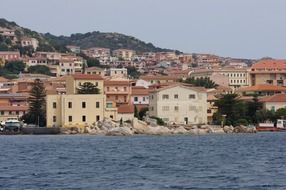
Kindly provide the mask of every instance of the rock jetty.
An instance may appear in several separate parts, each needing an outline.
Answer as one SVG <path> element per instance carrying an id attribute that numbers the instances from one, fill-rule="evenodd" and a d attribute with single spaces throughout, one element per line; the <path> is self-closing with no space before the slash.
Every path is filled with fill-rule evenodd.
<path id="1" fill-rule="evenodd" d="M 79 128 L 75 126 L 68 128 L 62 128 L 61 134 L 86 134 L 95 135 L 118 136 L 127 136 L 139 134 L 144 135 L 196 135 L 213 134 L 236 133 L 256 133 L 256 128 L 254 127 L 239 126 L 235 127 L 231 126 L 226 126 L 222 127 L 217 125 L 195 125 L 191 126 L 183 125 L 178 125 L 162 126 L 154 124 L 154 122 L 146 121 L 142 121 L 135 118 L 131 123 L 124 122 L 122 123 L 113 121 L 110 119 L 106 119 L 103 121 L 99 121 L 90 126 L 86 126 L 83 128 Z"/>

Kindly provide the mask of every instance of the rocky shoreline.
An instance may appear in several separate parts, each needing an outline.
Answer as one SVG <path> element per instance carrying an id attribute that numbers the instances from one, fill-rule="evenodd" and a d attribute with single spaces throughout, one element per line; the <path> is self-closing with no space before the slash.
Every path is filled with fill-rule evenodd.
<path id="1" fill-rule="evenodd" d="M 68 128 L 61 128 L 61 134 L 69 134 L 67 135 L 76 134 L 85 134 L 96 135 L 115 136 L 119 136 L 142 135 L 195 135 L 214 134 L 237 133 L 256 133 L 256 128 L 254 127 L 239 126 L 235 127 L 231 126 L 226 126 L 222 127 L 217 125 L 195 125 L 191 126 L 183 125 L 161 126 L 155 124 L 151 122 L 146 122 L 139 120 L 135 118 L 132 122 L 128 123 L 125 122 L 121 124 L 108 119 L 95 123 L 91 126 L 86 126 L 82 128 L 75 126 Z"/>

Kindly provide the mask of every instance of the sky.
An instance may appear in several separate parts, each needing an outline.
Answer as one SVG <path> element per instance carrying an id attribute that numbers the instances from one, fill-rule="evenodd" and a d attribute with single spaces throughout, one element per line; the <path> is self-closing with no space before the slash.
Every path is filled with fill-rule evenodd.
<path id="1" fill-rule="evenodd" d="M 268 56 L 275 58 L 286 58 L 286 0 L 24 0 L 0 0 L 1 9 L 0 14 L 0 18 L 4 18 L 15 22 L 20 25 L 42 33 L 49 32 L 56 35 L 69 35 L 73 33 L 84 33 L 93 31 L 110 32 L 116 32 L 131 35 L 141 40 L 152 43 L 156 46 L 164 48 L 176 49 L 188 53 L 210 53 L 225 56 L 240 58 L 259 58 Z"/>

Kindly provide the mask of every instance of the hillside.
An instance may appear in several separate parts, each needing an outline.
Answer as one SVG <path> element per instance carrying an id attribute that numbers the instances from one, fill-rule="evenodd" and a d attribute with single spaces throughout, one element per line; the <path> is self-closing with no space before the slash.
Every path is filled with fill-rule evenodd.
<path id="1" fill-rule="evenodd" d="M 104 33 L 96 31 L 83 34 L 73 34 L 69 36 L 56 36 L 49 33 L 43 34 L 39 33 L 23 27 L 19 26 L 14 22 L 10 22 L 4 19 L 0 19 L 0 27 L 3 28 L 14 30 L 16 37 L 20 40 L 24 37 L 31 37 L 36 38 L 39 42 L 39 48 L 36 50 L 43 51 L 58 51 L 62 52 L 69 51 L 64 47 L 67 45 L 74 45 L 79 46 L 83 49 L 94 47 L 102 47 L 109 48 L 112 50 L 122 48 L 132 49 L 141 52 L 150 51 L 154 52 L 163 51 L 171 51 L 169 50 L 156 47 L 151 43 L 147 43 L 133 37 L 122 34 L 116 33 Z M 20 43 L 12 43 L 8 40 L 0 37 L 0 51 L 20 49 Z"/>

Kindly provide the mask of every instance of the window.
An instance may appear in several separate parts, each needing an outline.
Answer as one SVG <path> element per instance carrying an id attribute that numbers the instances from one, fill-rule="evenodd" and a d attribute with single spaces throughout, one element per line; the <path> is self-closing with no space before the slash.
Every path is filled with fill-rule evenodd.
<path id="1" fill-rule="evenodd" d="M 96 117 L 96 121 L 99 121 L 100 120 L 100 116 L 98 114 Z"/>
<path id="2" fill-rule="evenodd" d="M 69 116 L 68 119 L 69 122 L 72 122 L 72 116 Z"/>
<path id="3" fill-rule="evenodd" d="M 118 96 L 116 94 L 115 99 L 118 100 Z"/>
<path id="4" fill-rule="evenodd" d="M 275 112 L 275 106 L 272 106 L 271 109 L 271 111 Z"/>
<path id="5" fill-rule="evenodd" d="M 195 99 L 196 98 L 195 94 L 190 94 L 189 97 L 189 99 Z"/>
<path id="6" fill-rule="evenodd" d="M 143 101 L 145 102 L 146 101 L 146 97 L 143 97 Z"/>
<path id="7" fill-rule="evenodd" d="M 100 102 L 96 102 L 96 108 L 99 108 L 100 106 Z"/>
<path id="8" fill-rule="evenodd" d="M 154 111 L 154 107 L 150 107 L 151 111 Z"/>
<path id="9" fill-rule="evenodd" d="M 72 108 L 72 102 L 68 102 L 68 108 Z"/>
<path id="10" fill-rule="evenodd" d="M 134 101 L 137 102 L 138 101 L 138 97 L 134 97 Z"/>
<path id="11" fill-rule="evenodd" d="M 86 102 L 82 102 L 82 108 L 86 108 Z"/>
<path id="12" fill-rule="evenodd" d="M 53 108 L 56 109 L 56 102 L 53 102 Z"/>
<path id="13" fill-rule="evenodd" d="M 124 87 L 124 91 L 127 91 L 127 87 Z"/>
<path id="14" fill-rule="evenodd" d="M 95 86 L 98 86 L 98 82 L 97 83 L 96 81 Z"/>
<path id="15" fill-rule="evenodd" d="M 112 108 L 112 106 L 113 106 L 111 102 L 107 102 L 109 103 L 106 103 L 106 107 L 108 108 Z"/>
<path id="16" fill-rule="evenodd" d="M 109 89 L 111 88 L 107 87 L 107 91 L 111 90 Z"/>
<path id="17" fill-rule="evenodd" d="M 86 116 L 84 114 L 82 117 L 82 122 L 86 122 Z"/>
<path id="18" fill-rule="evenodd" d="M 9 111 L 9 115 L 12 115 L 12 111 Z"/>
<path id="19" fill-rule="evenodd" d="M 16 115 L 19 115 L 19 111 L 16 111 Z"/>
<path id="20" fill-rule="evenodd" d="M 169 111 L 169 106 L 163 106 L 162 109 L 164 111 Z"/>
<path id="21" fill-rule="evenodd" d="M 169 99 L 169 95 L 164 94 L 163 96 L 162 94 L 162 98 L 165 99 Z"/>
<path id="22" fill-rule="evenodd" d="M 177 106 L 175 106 L 174 109 L 175 111 L 179 111 L 179 107 Z"/>
<path id="23" fill-rule="evenodd" d="M 4 111 L 1 111 L 1 115 L 4 115 Z"/>
<path id="24" fill-rule="evenodd" d="M 56 122 L 56 116 L 53 116 L 53 122 Z"/>
<path id="25" fill-rule="evenodd" d="M 175 94 L 174 97 L 174 99 L 178 99 L 178 94 Z"/>

